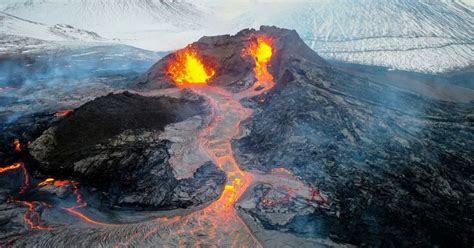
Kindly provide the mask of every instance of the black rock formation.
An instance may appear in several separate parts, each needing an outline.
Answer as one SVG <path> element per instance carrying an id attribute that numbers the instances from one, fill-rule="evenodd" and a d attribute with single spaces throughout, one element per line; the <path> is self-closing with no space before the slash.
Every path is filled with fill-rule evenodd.
<path id="1" fill-rule="evenodd" d="M 42 173 L 58 178 L 73 177 L 90 186 L 96 187 L 103 191 L 111 205 L 126 207 L 135 207 L 159 209 L 168 209 L 191 206 L 207 202 L 217 197 L 220 193 L 226 176 L 211 163 L 199 168 L 194 174 L 193 178 L 178 180 L 174 176 L 169 162 L 171 141 L 158 138 L 166 125 L 184 120 L 195 115 L 207 115 L 207 107 L 205 99 L 186 91 L 181 98 L 161 97 L 146 97 L 126 92 L 119 94 L 111 94 L 96 99 L 82 106 L 46 131 L 28 147 L 34 158 L 39 161 L 39 169 Z"/>
<path id="2" fill-rule="evenodd" d="M 352 73 L 327 63 L 305 44 L 295 31 L 263 26 L 258 30 L 244 30 L 233 36 L 227 35 L 202 38 L 191 45 L 197 48 L 202 57 L 216 68 L 216 75 L 209 84 L 235 92 L 250 87 L 254 82 L 252 60 L 241 56 L 241 50 L 260 34 L 273 38 L 274 53 L 269 70 L 273 75 L 276 86 L 266 94 L 244 100 L 245 105 L 256 110 L 255 115 L 242 125 L 248 131 L 246 136 L 234 142 L 234 148 L 240 165 L 246 168 L 266 171 L 283 166 L 329 195 L 336 213 L 318 211 L 310 215 L 301 215 L 284 225 L 267 225 L 266 228 L 288 231 L 311 237 L 324 238 L 351 244 L 374 246 L 446 246 L 471 247 L 474 243 L 472 197 L 474 176 L 474 129 L 472 119 L 474 103 L 456 103 L 440 101 L 384 83 L 384 79 L 377 75 L 377 82 L 370 79 L 371 71 L 375 76 L 377 68 L 367 66 L 363 76 Z M 135 87 L 139 89 L 174 87 L 164 69 L 172 55 L 163 58 L 139 79 Z M 254 214 L 256 219 L 264 215 Z"/>
<path id="3" fill-rule="evenodd" d="M 474 171 L 474 129 L 473 122 L 474 102 L 458 103 L 439 101 L 384 83 L 383 77 L 378 76 L 376 81 L 369 79 L 373 67 L 367 67 L 363 77 L 325 62 L 301 40 L 295 31 L 263 26 L 260 30 L 244 30 L 233 36 L 228 35 L 203 38 L 192 44 L 206 61 L 216 69 L 216 75 L 209 84 L 235 92 L 248 88 L 254 83 L 253 60 L 242 56 L 242 50 L 259 35 L 269 36 L 274 41 L 274 53 L 269 70 L 274 77 L 276 85 L 273 89 L 255 98 L 242 100 L 245 105 L 255 110 L 254 115 L 241 125 L 244 136 L 232 144 L 241 167 L 267 172 L 274 168 L 283 166 L 306 182 L 327 194 L 331 205 L 329 210 L 297 211 L 304 208 L 299 201 L 273 207 L 258 204 L 247 213 L 268 229 L 297 234 L 303 237 L 320 238 L 367 247 L 472 247 L 474 243 L 473 213 Z M 48 175 L 79 178 L 84 184 L 99 188 L 112 205 L 161 209 L 183 207 L 204 203 L 216 198 L 221 191 L 226 176 L 212 164 L 208 163 L 198 169 L 191 178 L 176 180 L 169 162 L 171 141 L 160 139 L 159 134 L 167 124 L 175 123 L 196 115 L 207 115 L 208 109 L 204 99 L 189 93 L 180 98 L 146 97 L 124 93 L 102 97 L 86 104 L 48 130 L 30 146 L 31 153 L 39 163 L 41 172 Z M 154 64 L 134 85 L 134 89 L 144 90 L 175 87 L 164 69 L 173 53 Z M 255 194 L 264 194 L 271 189 L 270 185 L 261 184 L 254 187 Z M 292 213 L 284 220 L 271 219 L 274 213 Z"/>
<path id="4" fill-rule="evenodd" d="M 264 171 L 283 166 L 330 195 L 337 212 L 336 216 L 317 212 L 309 216 L 300 216 L 284 226 L 270 226 L 266 228 L 280 229 L 315 237 L 330 237 L 334 240 L 360 245 L 379 246 L 430 246 L 434 245 L 464 247 L 473 246 L 472 196 L 474 181 L 474 127 L 469 118 L 474 110 L 474 103 L 459 104 L 438 101 L 407 91 L 344 72 L 336 67 L 329 67 L 291 31 L 264 27 L 261 32 L 267 30 L 269 34 L 279 33 L 296 40 L 288 45 L 293 49 L 286 51 L 276 47 L 278 56 L 272 63 L 276 86 L 266 96 L 247 100 L 247 105 L 259 111 L 242 126 L 249 130 L 248 135 L 233 143 L 241 165 L 249 169 L 258 169 Z"/>
<path id="5" fill-rule="evenodd" d="M 208 37 L 206 36 L 189 45 L 196 49 L 203 60 L 213 68 L 216 72 L 215 76 L 209 81 L 208 85 L 224 87 L 230 91 L 235 92 L 250 87 L 255 81 L 253 70 L 254 66 L 253 58 L 247 56 L 243 56 L 243 51 L 250 43 L 255 41 L 259 35 L 264 35 L 272 39 L 275 50 L 269 69 L 274 75 L 284 75 L 284 68 L 294 60 L 310 60 L 316 62 L 321 65 L 327 65 L 327 63 L 313 51 L 302 41 L 294 30 L 286 30 L 270 27 L 262 26 L 261 30 L 245 29 L 232 36 L 226 35 Z M 175 54 L 169 54 L 155 64 L 143 75 L 139 79 L 133 87 L 139 89 L 157 89 L 175 87 L 174 83 L 166 72 L 166 66 Z"/>

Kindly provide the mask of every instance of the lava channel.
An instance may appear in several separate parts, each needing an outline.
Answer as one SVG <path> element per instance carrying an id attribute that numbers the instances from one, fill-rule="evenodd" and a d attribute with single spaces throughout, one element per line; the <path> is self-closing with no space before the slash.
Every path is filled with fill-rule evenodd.
<path id="1" fill-rule="evenodd" d="M 115 247 L 130 246 L 153 247 L 160 246 L 197 247 L 210 245 L 218 247 L 258 247 L 262 246 L 245 222 L 240 217 L 235 208 L 235 204 L 252 184 L 259 182 L 271 183 L 285 188 L 291 195 L 278 201 L 285 202 L 296 196 L 302 196 L 311 201 L 325 202 L 326 200 L 319 193 L 285 171 L 280 170 L 268 175 L 243 171 L 234 156 L 231 141 L 240 134 L 240 123 L 252 115 L 252 110 L 243 106 L 240 102 L 241 99 L 260 95 L 270 90 L 274 86 L 273 77 L 268 71 L 268 67 L 274 52 L 272 40 L 265 36 L 260 36 L 253 40 L 241 55 L 251 56 L 255 63 L 255 71 L 256 82 L 252 88 L 234 94 L 220 88 L 206 85 L 215 74 L 215 70 L 202 59 L 194 48 L 188 47 L 175 53 L 171 58 L 166 71 L 178 86 L 185 86 L 208 99 L 212 110 L 212 118 L 208 126 L 198 134 L 199 151 L 207 155 L 227 176 L 227 182 L 219 199 L 203 209 L 184 216 L 162 217 L 139 223 L 112 225 L 97 222 L 76 210 L 86 206 L 78 190 L 76 183 L 70 182 L 73 187 L 77 206 L 62 209 L 95 226 L 93 232 L 87 232 L 87 235 L 76 235 L 77 230 L 73 227 L 64 227 L 60 230 L 53 230 L 55 239 L 48 239 L 53 243 L 58 240 L 73 239 L 93 247 L 101 239 L 101 245 L 109 246 L 114 243 Z M 53 179 L 48 179 L 40 183 L 62 186 L 64 182 L 57 182 Z M 33 235 L 21 240 L 28 243 L 28 239 L 35 240 L 35 236 Z"/>

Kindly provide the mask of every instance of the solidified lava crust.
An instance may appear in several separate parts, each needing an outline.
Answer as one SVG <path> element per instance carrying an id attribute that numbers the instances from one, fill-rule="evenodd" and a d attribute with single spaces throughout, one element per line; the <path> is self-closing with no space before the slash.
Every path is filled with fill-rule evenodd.
<path id="1" fill-rule="evenodd" d="M 64 246 L 79 243 L 83 246 L 130 247 L 166 246 L 277 247 L 283 244 L 304 247 L 355 245 L 364 246 L 443 246 L 472 247 L 474 234 L 467 200 L 471 196 L 474 130 L 470 120 L 473 103 L 456 104 L 435 100 L 373 80 L 368 72 L 364 77 L 344 71 L 327 63 L 305 44 L 295 31 L 264 26 L 257 30 L 246 29 L 234 35 L 204 37 L 179 52 L 185 59 L 187 49 L 194 48 L 190 69 L 184 64 L 175 65 L 177 54 L 172 53 L 156 63 L 133 84 L 134 93 L 111 94 L 94 100 L 48 124 L 44 132 L 29 145 L 10 144 L 11 163 L 2 169 L 18 182 L 0 177 L 9 186 L 0 191 L 1 206 L 0 227 L 11 227 L 6 235 L 0 237 L 0 242 L 21 246 L 33 243 Z M 181 74 L 195 68 L 200 70 L 197 78 Z M 176 211 L 154 216 L 166 209 Z M 28 175 L 28 167 L 33 167 L 34 174 Z M 135 219 L 140 214 L 148 218 Z"/>

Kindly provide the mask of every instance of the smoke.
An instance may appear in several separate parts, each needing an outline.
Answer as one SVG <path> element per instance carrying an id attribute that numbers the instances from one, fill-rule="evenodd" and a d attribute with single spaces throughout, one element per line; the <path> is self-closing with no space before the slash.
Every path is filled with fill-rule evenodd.
<path id="1" fill-rule="evenodd" d="M 94 98 L 125 87 L 161 57 L 165 53 L 156 53 L 124 46 L 95 46 L 71 49 L 61 49 L 34 54 L 20 55 L 13 55 L 0 57 L 0 123 L 8 123 L 16 120 L 19 116 L 30 113 L 45 111 L 55 111 L 67 108 L 74 108 L 84 102 Z"/>

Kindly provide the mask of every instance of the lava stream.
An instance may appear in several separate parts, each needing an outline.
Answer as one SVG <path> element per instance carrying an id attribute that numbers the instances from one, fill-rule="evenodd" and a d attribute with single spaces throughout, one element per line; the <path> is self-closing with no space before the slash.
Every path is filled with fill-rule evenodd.
<path id="1" fill-rule="evenodd" d="M 197 247 L 213 245 L 219 247 L 261 247 L 260 243 L 246 224 L 239 216 L 235 208 L 235 204 L 248 188 L 255 182 L 264 182 L 279 185 L 289 192 L 289 196 L 267 203 L 274 204 L 287 201 L 296 196 L 301 196 L 310 201 L 325 202 L 326 198 L 313 189 L 294 177 L 287 171 L 282 169 L 276 170 L 269 175 L 242 171 L 234 156 L 231 141 L 240 134 L 240 123 L 252 115 L 252 110 L 241 105 L 240 100 L 244 98 L 260 95 L 268 91 L 274 86 L 273 77 L 268 71 L 268 67 L 274 52 L 272 40 L 264 36 L 258 36 L 243 52 L 243 56 L 251 56 L 255 63 L 255 75 L 257 79 L 253 87 L 238 93 L 233 94 L 223 89 L 206 85 L 215 74 L 215 70 L 205 63 L 194 48 L 188 47 L 176 53 L 166 69 L 171 78 L 181 87 L 188 87 L 196 93 L 208 99 L 212 110 L 212 118 L 207 126 L 198 134 L 199 151 L 207 155 L 227 176 L 227 181 L 220 198 L 205 208 L 184 216 L 163 217 L 139 223 L 121 225 L 101 223 L 77 211 L 86 206 L 78 189 L 77 183 L 70 181 L 60 181 L 53 179 L 47 179 L 38 185 L 42 186 L 50 184 L 59 187 L 66 185 L 71 185 L 76 199 L 76 205 L 62 209 L 97 227 L 85 237 L 81 237 L 80 241 L 91 245 L 96 244 L 97 240 L 107 240 L 108 245 L 113 244 L 117 247 L 126 246 L 171 246 L 186 247 L 193 246 Z M 55 234 L 55 240 L 70 239 L 77 230 L 72 228 L 67 232 L 65 227 L 61 230 L 52 230 Z M 39 216 L 30 211 L 30 205 L 25 203 L 29 208 L 29 216 Z M 174 90 L 163 90 L 158 93 L 174 92 Z"/>
<path id="2" fill-rule="evenodd" d="M 22 167 L 22 163 L 20 162 L 16 162 L 12 164 L 4 167 L 0 167 L 0 173 L 5 173 L 5 172 L 18 169 Z"/>
<path id="3" fill-rule="evenodd" d="M 51 206 L 43 202 L 32 201 L 20 200 L 14 200 L 14 202 L 18 203 L 27 207 L 27 212 L 23 215 L 23 219 L 26 224 L 32 229 L 39 230 L 51 230 L 54 228 L 47 226 L 45 226 L 42 222 L 40 215 L 37 211 L 36 209 L 38 208 L 47 207 L 51 207 Z"/>

